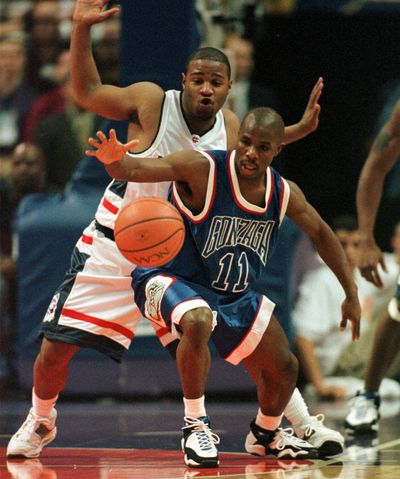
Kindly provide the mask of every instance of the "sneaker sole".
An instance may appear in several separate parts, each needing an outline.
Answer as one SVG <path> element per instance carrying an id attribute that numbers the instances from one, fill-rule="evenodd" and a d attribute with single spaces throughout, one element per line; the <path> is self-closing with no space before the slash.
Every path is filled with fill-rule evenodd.
<path id="1" fill-rule="evenodd" d="M 324 458 L 329 458 L 337 456 L 343 453 L 344 449 L 344 445 L 338 442 L 334 441 L 325 441 L 318 449 L 319 456 L 322 460 Z"/>
<path id="2" fill-rule="evenodd" d="M 366 424 L 352 425 L 347 422 L 346 421 L 344 425 L 346 429 L 355 433 L 365 433 L 365 434 L 373 432 L 378 432 L 379 428 L 379 424 L 378 422 L 371 424 Z"/>
<path id="3" fill-rule="evenodd" d="M 39 457 L 44 447 L 54 440 L 57 434 L 57 428 L 55 427 L 49 434 L 46 438 L 42 440 L 39 451 L 32 454 L 20 452 L 10 453 L 7 452 L 7 458 L 29 458 L 27 459 L 35 458 Z"/>
<path id="4" fill-rule="evenodd" d="M 219 460 L 218 458 L 214 459 L 208 459 L 201 462 L 196 462 L 196 461 L 192 459 L 188 459 L 186 455 L 184 457 L 184 461 L 186 465 L 190 467 L 201 468 L 215 468 L 219 466 Z"/>

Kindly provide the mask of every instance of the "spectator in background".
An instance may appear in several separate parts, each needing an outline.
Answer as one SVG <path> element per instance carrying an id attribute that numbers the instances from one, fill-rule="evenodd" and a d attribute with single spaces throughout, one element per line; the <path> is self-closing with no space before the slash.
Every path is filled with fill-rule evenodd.
<path id="1" fill-rule="evenodd" d="M 33 3 L 32 7 L 27 13 L 24 18 L 24 30 L 28 34 L 29 38 L 27 73 L 29 84 L 38 90 L 43 93 L 53 86 L 50 77 L 52 68 L 56 61 L 61 50 L 67 46 L 63 42 L 59 27 L 60 25 L 59 4 L 58 0 L 38 0 Z"/>
<path id="2" fill-rule="evenodd" d="M 224 47 L 231 58 L 233 76 L 234 78 L 233 85 L 226 105 L 233 110 L 241 120 L 250 108 L 261 106 L 269 106 L 277 109 L 277 100 L 276 96 L 272 90 L 264 85 L 256 84 L 252 79 L 252 75 L 254 68 L 254 47 L 251 41 L 241 37 L 235 33 L 230 33 L 225 37 Z"/>
<path id="3" fill-rule="evenodd" d="M 43 151 L 48 161 L 47 169 L 48 173 L 48 181 L 54 188 L 61 189 L 65 187 L 82 158 L 87 142 L 87 138 L 99 130 L 103 119 L 99 116 L 82 108 L 74 101 L 73 97 L 70 73 L 70 51 L 64 51 L 59 55 L 58 74 L 61 82 L 58 92 L 53 92 L 59 99 L 60 111 L 43 117 L 37 124 L 33 133 L 33 140 Z"/>
<path id="4" fill-rule="evenodd" d="M 60 52 L 56 63 L 53 70 L 52 79 L 55 86 L 50 90 L 39 97 L 33 105 L 26 119 L 23 135 L 24 141 L 31 142 L 34 138 L 36 129 L 40 121 L 44 118 L 50 115 L 60 113 L 65 110 L 69 94 L 68 90 L 70 87 L 70 57 L 69 50 L 67 49 Z"/>
<path id="5" fill-rule="evenodd" d="M 25 74 L 26 60 L 27 59 L 24 39 L 22 35 L 13 35 L 0 40 L 0 145 L 1 175 L 8 175 L 10 162 L 9 164 L 10 155 L 13 149 L 20 141 L 26 116 L 29 110 L 38 96 L 38 93 L 28 85 Z"/>
<path id="6" fill-rule="evenodd" d="M 5 2 L 0 2 L 0 37 L 8 36 L 22 31 L 24 27 L 23 26 L 23 17 L 31 7 L 31 0 L 14 0 L 12 1 Z"/>
<path id="7" fill-rule="evenodd" d="M 338 329 L 338 321 L 340 314 L 340 305 L 343 300 L 343 296 L 340 285 L 328 267 L 322 261 L 319 267 L 306 274 L 299 288 L 299 293 L 292 316 L 296 333 L 296 341 L 297 351 L 301 368 L 306 380 L 313 386 L 312 390 L 322 399 L 343 399 L 349 394 L 353 394 L 359 385 L 359 381 L 354 381 L 350 378 L 341 378 L 333 377 L 342 352 L 351 342 L 351 337 Z M 363 279 L 356 268 L 359 260 L 359 237 L 357 221 L 355 217 L 346 215 L 339 217 L 333 221 L 332 228 L 343 246 L 348 260 L 353 270 L 362 309 L 362 317 L 364 328 L 368 327 L 376 310 L 380 310 L 387 301 L 394 289 L 398 270 L 397 261 L 391 261 L 390 272 L 385 277 L 385 288 L 379 293 Z"/>
<path id="8" fill-rule="evenodd" d="M 16 259 L 17 253 L 13 236 L 13 222 L 15 213 L 22 199 L 27 195 L 33 193 L 40 193 L 47 190 L 46 162 L 42 151 L 36 145 L 29 143 L 19 143 L 12 152 L 10 176 L 8 182 L 3 181 L 0 188 L 1 208 L 0 225 L 1 233 L 0 280 L 1 287 L 0 292 L 0 388 L 6 389 L 11 384 L 15 384 L 15 376 L 12 365 L 13 349 L 13 344 L 15 340 L 16 330 Z"/>

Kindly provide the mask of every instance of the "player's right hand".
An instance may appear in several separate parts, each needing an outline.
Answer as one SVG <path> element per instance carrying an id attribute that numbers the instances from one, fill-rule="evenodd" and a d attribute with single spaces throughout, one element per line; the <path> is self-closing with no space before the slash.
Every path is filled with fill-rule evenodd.
<path id="1" fill-rule="evenodd" d="M 115 130 L 111 129 L 109 138 L 101 131 L 96 132 L 97 139 L 90 137 L 88 143 L 96 149 L 92 150 L 86 150 L 85 154 L 89 156 L 95 156 L 103 163 L 107 165 L 114 163 L 122 159 L 129 150 L 134 148 L 139 144 L 139 140 L 134 139 L 125 144 L 118 141 Z"/>
<path id="2" fill-rule="evenodd" d="M 115 14 L 119 12 L 119 8 L 117 7 L 110 8 L 109 10 L 102 10 L 110 0 L 76 0 L 75 6 L 73 14 L 73 21 L 79 23 L 90 25 L 100 23 L 104 21 Z"/>
<path id="3" fill-rule="evenodd" d="M 383 284 L 380 273 L 379 268 L 380 266 L 384 272 L 388 272 L 386 266 L 383 253 L 374 241 L 369 243 L 362 243 L 360 247 L 359 266 L 360 271 L 362 276 L 377 287 L 382 288 Z"/>
<path id="4" fill-rule="evenodd" d="M 351 327 L 352 341 L 359 340 L 360 333 L 361 307 L 359 301 L 358 294 L 355 295 L 347 296 L 342 303 L 341 307 L 342 313 L 342 318 L 340 322 L 340 330 L 343 331 L 345 330 L 348 322 L 351 322 Z"/>

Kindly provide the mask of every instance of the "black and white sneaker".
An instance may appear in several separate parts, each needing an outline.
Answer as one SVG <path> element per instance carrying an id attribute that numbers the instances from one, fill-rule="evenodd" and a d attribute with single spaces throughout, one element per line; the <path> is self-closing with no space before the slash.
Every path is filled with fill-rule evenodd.
<path id="1" fill-rule="evenodd" d="M 184 453 L 184 461 L 186 465 L 192 467 L 211 468 L 218 467 L 219 463 L 218 451 L 215 444 L 219 444 L 220 440 L 216 434 L 212 433 L 208 416 L 196 418 L 186 416 L 184 419 L 185 424 L 182 428 L 184 436 L 182 440 L 182 450 Z"/>
<path id="2" fill-rule="evenodd" d="M 274 431 L 269 431 L 262 428 L 253 421 L 250 425 L 250 431 L 246 437 L 245 446 L 246 451 L 253 455 L 264 456 L 272 456 L 278 459 L 318 459 L 318 450 L 309 443 L 293 435 L 293 429 L 289 428 L 284 429 L 279 428 Z"/>
<path id="3" fill-rule="evenodd" d="M 325 418 L 323 414 L 319 414 L 316 416 L 311 416 L 303 423 L 297 426 L 293 426 L 296 436 L 308 442 L 318 450 L 319 456 L 320 459 L 333 457 L 343 453 L 345 440 L 341 433 L 325 426 L 323 422 Z"/>
<path id="4" fill-rule="evenodd" d="M 379 393 L 358 391 L 354 397 L 349 402 L 350 408 L 345 420 L 345 428 L 356 433 L 363 433 L 378 432 L 379 426 L 380 412 L 379 414 L 380 398 Z"/>

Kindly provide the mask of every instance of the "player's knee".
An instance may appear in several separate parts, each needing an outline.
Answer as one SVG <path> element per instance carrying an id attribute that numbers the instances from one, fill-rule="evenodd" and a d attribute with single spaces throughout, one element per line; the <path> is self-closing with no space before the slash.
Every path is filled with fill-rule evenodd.
<path id="1" fill-rule="evenodd" d="M 285 381 L 291 382 L 295 382 L 297 380 L 298 370 L 298 361 L 294 354 L 289 351 L 285 358 L 280 361 L 276 363 L 276 375 L 280 378 Z"/>
<path id="2" fill-rule="evenodd" d="M 44 338 L 42 344 L 40 352 L 37 359 L 38 364 L 43 368 L 52 368 L 63 364 L 67 364 L 74 355 L 78 350 L 78 347 L 70 344 L 57 341 L 50 341 Z"/>
<path id="3" fill-rule="evenodd" d="M 209 308 L 201 307 L 189 311 L 185 313 L 180 322 L 180 326 L 184 334 L 193 338 L 207 338 L 211 335 L 213 324 L 213 317 L 212 312 Z"/>

